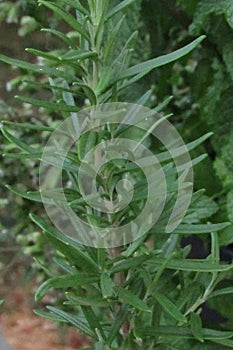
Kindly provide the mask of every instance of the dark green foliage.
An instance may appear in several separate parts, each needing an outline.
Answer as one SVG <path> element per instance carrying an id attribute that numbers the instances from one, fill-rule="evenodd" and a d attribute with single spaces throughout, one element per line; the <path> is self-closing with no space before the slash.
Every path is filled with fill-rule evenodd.
<path id="1" fill-rule="evenodd" d="M 197 5 L 194 15 L 192 24 L 190 27 L 190 32 L 195 34 L 200 33 L 205 33 L 208 35 L 210 44 L 205 56 L 208 67 L 205 63 L 205 70 L 204 72 L 207 76 L 212 75 L 212 79 L 210 79 L 204 91 L 204 96 L 200 101 L 201 118 L 205 123 L 211 127 L 215 134 L 212 140 L 213 147 L 216 154 L 216 158 L 214 162 L 214 168 L 221 181 L 224 190 L 228 192 L 227 197 L 227 202 L 225 208 L 229 219 L 232 221 L 232 185 L 233 163 L 232 153 L 233 123 L 232 115 L 233 103 L 232 96 L 233 80 L 233 6 L 231 1 L 200 1 Z M 203 64 L 203 60 L 199 64 L 200 68 Z"/>
<path id="2" fill-rule="evenodd" d="M 174 114 L 174 119 L 185 134 L 188 140 L 194 135 L 198 136 L 210 129 L 215 133 L 210 141 L 206 142 L 203 149 L 208 152 L 209 158 L 202 164 L 197 167 L 196 178 L 198 187 L 206 186 L 208 194 L 214 196 L 221 204 L 221 217 L 232 221 L 232 145 L 233 130 L 232 119 L 232 96 L 233 82 L 232 78 L 233 64 L 233 47 L 232 0 L 220 1 L 200 1 L 196 0 L 188 1 L 179 0 L 175 2 L 167 0 L 156 3 L 149 1 L 144 1 L 148 24 L 151 32 L 151 41 L 153 50 L 160 53 L 167 50 L 167 47 L 176 47 L 177 43 L 186 39 L 188 35 L 206 34 L 207 38 L 204 43 L 202 50 L 194 53 L 189 59 L 184 59 L 174 66 L 157 73 L 160 81 L 155 92 L 159 99 L 165 94 L 173 94 L 175 99 L 171 110 Z M 221 235 L 223 244 L 232 243 L 231 229 Z M 161 30 L 157 31 L 156 38 L 152 36 L 158 26 Z M 161 17 L 161 13 L 166 14 Z"/>

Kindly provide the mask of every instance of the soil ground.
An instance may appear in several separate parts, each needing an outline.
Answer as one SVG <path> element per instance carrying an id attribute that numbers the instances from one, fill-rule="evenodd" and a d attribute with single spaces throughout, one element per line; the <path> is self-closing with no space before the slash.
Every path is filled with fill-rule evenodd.
<path id="1" fill-rule="evenodd" d="M 14 286 L 10 282 L 0 285 L 0 295 L 5 301 L 1 307 L 0 316 L 0 331 L 3 335 L 8 343 L 12 346 L 13 350 L 70 350 L 79 349 L 88 345 L 88 341 L 73 328 L 60 328 L 53 322 L 37 316 L 33 313 L 33 309 L 39 306 L 34 304 L 33 298 L 35 287 L 32 283 L 26 283 L 21 280 L 20 274 L 14 273 L 12 280 L 14 280 Z M 0 350 L 5 350 L 5 349 L 0 346 Z M 3 342 L 5 340 L 1 337 Z"/>

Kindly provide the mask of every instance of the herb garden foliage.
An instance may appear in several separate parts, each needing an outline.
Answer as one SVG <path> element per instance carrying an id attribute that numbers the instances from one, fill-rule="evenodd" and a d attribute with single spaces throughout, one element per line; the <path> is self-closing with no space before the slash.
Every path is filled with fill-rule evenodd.
<path id="1" fill-rule="evenodd" d="M 162 216 L 150 232 L 141 239 L 121 248 L 110 250 L 93 248 L 81 245 L 64 235 L 41 217 L 31 214 L 31 218 L 42 230 L 47 239 L 55 249 L 54 261 L 59 267 L 61 273 L 54 276 L 51 270 L 49 279 L 41 285 L 36 294 L 36 300 L 41 300 L 49 290 L 60 290 L 64 306 L 52 305 L 48 306 L 46 311 L 35 311 L 38 315 L 70 324 L 93 339 L 93 345 L 88 349 L 178 349 L 185 347 L 189 349 L 233 348 L 233 332 L 225 325 L 211 328 L 203 323 L 200 315 L 202 304 L 210 299 L 218 298 L 222 300 L 233 291 L 228 281 L 232 276 L 232 264 L 220 263 L 218 232 L 224 229 L 228 224 L 210 224 L 210 218 L 218 209 L 213 200 L 204 195 L 202 190 L 197 191 L 193 196 L 191 205 L 182 223 L 170 236 L 164 232 L 164 223 L 170 214 L 172 202 L 175 196 L 176 174 L 168 153 L 163 154 L 161 163 L 167 176 L 171 190 Z M 134 49 L 138 33 L 135 31 L 128 34 L 128 38 L 122 40 L 126 26 L 129 30 L 136 29 L 127 24 L 129 20 L 127 16 L 138 2 L 133 0 L 115 1 L 100 0 L 76 1 L 61 0 L 57 1 L 48 1 L 40 0 L 39 4 L 44 6 L 70 26 L 70 31 L 64 32 L 48 28 L 44 30 L 59 38 L 64 46 L 53 52 L 43 52 L 36 49 L 26 50 L 40 58 L 40 64 L 32 64 L 0 55 L 2 61 L 37 76 L 37 81 L 33 88 L 50 90 L 53 96 L 50 100 L 44 100 L 29 96 L 18 96 L 19 100 L 53 113 L 58 118 L 62 117 L 67 118 L 71 113 L 81 110 L 83 101 L 93 105 L 104 102 L 125 101 L 125 94 L 134 89 L 134 84 L 156 68 L 172 62 L 192 51 L 204 38 L 199 38 L 181 49 L 142 63 L 135 63 Z M 12 123 L 4 120 L 2 130 L 11 145 L 10 158 L 41 160 L 42 146 L 32 145 L 14 136 L 18 129 L 27 129 L 31 131 L 52 133 L 54 125 L 44 125 L 37 121 L 33 124 L 28 123 Z M 211 243 L 210 255 L 204 260 L 186 259 L 189 253 L 190 247 L 180 248 L 181 236 L 191 234 L 209 236 Z M 15 193 L 34 201 L 41 202 L 40 192 L 24 192 L 8 187 Z M 146 92 L 133 102 L 154 107 L 151 91 Z M 210 137 L 210 133 L 188 144 L 190 152 Z M 81 196 L 76 186 L 67 192 L 68 203 Z M 127 172 L 128 168 L 122 163 L 113 169 L 109 168 L 109 175 Z M 132 203 L 127 215 L 137 212 L 144 199 Z M 77 173 L 67 168 L 67 176 L 75 182 Z M 68 160 L 77 167 L 79 163 L 72 156 Z M 80 200 L 79 211 L 84 213 L 86 209 Z M 84 139 L 86 152 L 91 144 Z M 155 107 L 155 111 L 161 110 L 164 104 Z M 199 157 L 194 160 L 195 165 L 204 157 Z M 100 130 L 98 143 L 104 133 Z M 121 220 L 113 215 L 110 220 Z M 162 151 L 158 147 L 156 154 Z M 93 215 L 90 220 L 97 220 Z M 132 138 L 133 130 L 129 130 Z"/>
<path id="2" fill-rule="evenodd" d="M 229 220 L 233 221 L 233 193 L 232 189 L 233 181 L 232 177 L 233 171 L 232 143 L 233 141 L 233 120 L 232 116 L 233 104 L 232 94 L 233 88 L 233 6 L 232 1 L 227 0 L 222 2 L 212 1 L 211 4 L 206 1 L 202 1 L 198 3 L 190 30 L 194 35 L 201 32 L 207 33 L 212 47 L 209 50 L 209 69 L 212 74 L 212 79 L 207 89 L 204 97 L 201 101 L 201 117 L 217 135 L 213 139 L 213 146 L 216 153 L 216 158 L 214 162 L 214 167 L 222 183 L 227 199 L 226 208 Z M 216 49 L 217 53 L 211 61 L 211 53 Z"/>
<path id="3" fill-rule="evenodd" d="M 159 97 L 172 94 L 176 97 L 171 111 L 175 112 L 176 119 L 188 139 L 194 135 L 199 136 L 209 128 L 214 134 L 210 141 L 205 144 L 205 148 L 209 155 L 209 159 L 199 166 L 196 174 L 197 184 L 205 186 L 209 194 L 217 198 L 220 203 L 220 209 L 221 217 L 225 217 L 232 222 L 233 204 L 232 183 L 233 179 L 232 154 L 232 142 L 233 138 L 232 113 L 233 102 L 232 98 L 233 78 L 233 5 L 231 0 L 218 1 L 214 0 L 208 1 L 204 0 L 200 1 L 194 0 L 187 1 L 181 0 L 174 1 L 166 0 L 157 3 L 145 0 L 143 3 L 144 7 L 145 18 L 150 29 L 153 53 L 159 54 L 169 47 L 176 47 L 179 42 L 184 42 L 189 34 L 194 35 L 206 34 L 207 37 L 201 50 L 196 50 L 192 58 L 184 59 L 173 66 L 156 72 L 156 77 L 160 79 L 156 92 Z M 221 235 L 220 241 L 222 245 L 232 244 L 232 228 L 228 228 Z M 155 37 L 151 35 L 156 32 Z M 196 74 L 191 73 L 195 70 Z"/>

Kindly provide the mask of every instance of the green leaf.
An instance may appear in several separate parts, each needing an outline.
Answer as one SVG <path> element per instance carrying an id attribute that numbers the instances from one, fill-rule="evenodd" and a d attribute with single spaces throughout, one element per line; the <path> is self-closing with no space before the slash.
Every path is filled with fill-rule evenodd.
<path id="1" fill-rule="evenodd" d="M 98 264 L 102 270 L 105 269 L 106 265 L 106 261 L 108 260 L 108 254 L 105 248 L 99 248 L 97 251 L 98 260 Z"/>
<path id="2" fill-rule="evenodd" d="M 201 283 L 195 281 L 195 280 L 190 283 L 187 284 L 182 291 L 182 293 L 180 293 L 179 297 L 176 302 L 177 307 L 181 310 L 181 309 L 185 307 L 185 310 L 189 310 L 200 298 L 203 294 L 204 292 L 204 288 Z M 182 277 L 184 276 L 183 274 Z"/>
<path id="3" fill-rule="evenodd" d="M 16 189 L 15 189 L 11 186 L 10 185 L 6 185 L 6 188 L 13 193 L 26 199 L 31 200 L 42 203 L 42 199 L 41 196 L 39 192 L 37 192 L 34 194 L 28 194 L 28 192 L 20 191 Z"/>
<path id="4" fill-rule="evenodd" d="M 5 185 L 7 186 L 5 187 L 13 193 L 26 199 L 42 203 L 47 203 L 54 204 L 54 200 L 59 201 L 63 201 L 64 199 L 63 195 L 65 195 L 67 201 L 71 201 L 77 198 L 78 194 L 77 192 L 70 189 L 62 189 L 48 190 L 45 195 L 44 193 L 42 199 L 41 192 L 37 191 L 26 191 L 28 192 L 20 191 L 18 190 L 9 185 Z"/>
<path id="5" fill-rule="evenodd" d="M 140 266 L 149 259 L 152 257 L 149 255 L 141 255 L 143 256 L 139 256 L 125 259 L 125 260 L 118 263 L 113 267 L 111 268 L 110 272 L 114 274 L 115 273 L 116 273 L 134 268 Z"/>
<path id="6" fill-rule="evenodd" d="M 113 282 L 112 280 L 107 273 L 102 273 L 100 281 L 101 290 L 103 298 L 106 299 L 110 297 L 112 297 L 113 293 Z"/>
<path id="7" fill-rule="evenodd" d="M 136 240 L 132 242 L 124 252 L 124 256 L 128 258 L 134 254 L 144 242 L 146 240 L 147 236 L 146 234 L 145 236 L 143 236 L 139 239 Z M 161 253 L 161 251 L 158 252 Z M 147 255 L 149 255 L 148 253 Z"/>
<path id="8" fill-rule="evenodd" d="M 48 239 L 54 247 L 64 255 L 66 259 L 76 266 L 83 270 L 87 272 L 96 273 L 96 275 L 99 271 L 97 264 L 88 256 L 82 251 L 80 245 L 69 237 L 58 232 L 56 229 L 49 225 L 43 220 L 34 214 L 30 214 L 30 217 L 34 223 L 35 223 L 45 232 Z"/>
<path id="9" fill-rule="evenodd" d="M 75 44 L 68 36 L 61 32 L 53 29 L 47 28 L 42 28 L 41 31 L 44 32 L 50 33 L 54 35 L 59 38 L 68 45 L 69 48 L 76 49 L 76 45 Z"/>
<path id="10" fill-rule="evenodd" d="M 205 20 L 209 15 L 215 13 L 220 15 L 223 11 L 223 6 L 224 2 L 218 1 L 212 1 L 211 3 L 208 1 L 202 0 L 197 3 L 194 14 L 193 22 L 190 27 L 189 29 L 190 33 L 195 34 L 201 32 L 203 24 Z"/>
<path id="11" fill-rule="evenodd" d="M 154 294 L 155 297 L 158 302 L 169 315 L 179 322 L 184 323 L 188 322 L 187 321 L 186 318 L 180 311 L 176 306 L 176 305 L 171 302 L 166 296 L 161 294 L 156 291 Z"/>
<path id="12" fill-rule="evenodd" d="M 132 306 L 138 310 L 151 313 L 151 310 L 149 306 L 136 295 L 130 291 L 124 288 L 120 287 L 114 287 L 114 289 L 116 292 L 120 300 L 121 298 L 122 302 L 131 306 Z"/>
<path id="13" fill-rule="evenodd" d="M 73 75 L 70 75 L 67 71 L 65 72 L 59 69 L 55 68 L 38 65 L 19 60 L 7 57 L 8 56 L 2 55 L 0 53 L 0 61 L 4 62 L 13 66 L 36 73 L 43 74 L 49 76 L 61 77 L 65 79 L 68 79 L 72 81 L 74 79 Z"/>
<path id="14" fill-rule="evenodd" d="M 9 125 L 13 127 L 14 128 L 18 128 L 29 129 L 39 131 L 44 131 L 53 132 L 54 130 L 54 128 L 46 126 L 35 124 L 26 123 L 22 123 L 12 122 L 7 120 L 3 120 L 1 123 L 4 125 Z"/>
<path id="15" fill-rule="evenodd" d="M 61 3 L 61 2 L 65 5 L 67 5 L 77 10 L 83 14 L 85 16 L 89 17 L 89 13 L 87 9 L 80 4 L 80 1 L 68 0 L 62 0 L 58 1 Z"/>
<path id="16" fill-rule="evenodd" d="M 35 106 L 44 108 L 50 110 L 64 112 L 78 112 L 79 110 L 79 108 L 75 106 L 69 106 L 63 102 L 56 102 L 56 103 L 32 98 L 23 96 L 15 96 L 17 99 L 24 103 L 27 103 Z"/>
<path id="17" fill-rule="evenodd" d="M 211 298 L 223 295 L 232 294 L 233 294 L 233 287 L 226 287 L 228 288 L 223 288 L 215 291 L 210 294 L 209 298 Z"/>
<path id="18" fill-rule="evenodd" d="M 62 276 L 55 277 L 48 280 L 43 283 L 38 289 L 35 295 L 35 300 L 38 301 L 42 299 L 45 295 L 48 289 L 67 289 L 73 287 L 81 286 L 87 284 L 98 282 L 99 278 L 98 276 L 85 273 L 79 273 L 77 274 L 70 274 Z"/>
<path id="19" fill-rule="evenodd" d="M 117 79 L 120 80 L 127 79 L 138 74 L 143 74 L 142 76 L 147 74 L 151 71 L 156 68 L 172 62 L 188 54 L 189 53 L 202 42 L 205 38 L 204 34 L 189 44 L 180 49 L 168 54 L 155 58 L 128 68 L 124 74 L 119 78 Z"/>
<path id="20" fill-rule="evenodd" d="M 233 269 L 233 264 L 214 264 L 207 261 L 203 259 L 204 260 L 198 259 L 172 259 L 167 263 L 166 268 L 167 269 L 185 271 L 207 272 L 227 271 Z M 164 261 L 164 259 L 160 259 L 156 258 L 158 259 L 148 260 L 150 261 L 146 262 L 152 266 L 156 266 L 156 265 L 160 266 Z"/>
<path id="21" fill-rule="evenodd" d="M 91 87 L 86 84 L 78 82 L 76 82 L 72 85 L 76 86 L 76 85 L 82 88 L 84 92 L 85 93 L 87 98 L 88 98 L 92 105 L 96 105 L 97 103 L 97 97 L 95 93 L 92 89 Z"/>
<path id="22" fill-rule="evenodd" d="M 49 83 L 43 83 L 39 81 L 32 81 L 25 79 L 24 79 L 21 81 L 27 84 L 27 85 L 32 86 L 36 89 L 40 89 L 51 90 L 54 94 L 54 99 L 56 98 L 58 101 L 62 95 L 58 93 L 61 92 L 66 92 L 77 95 L 78 96 L 85 97 L 83 93 L 78 89 L 65 88 L 64 86 L 59 86 L 55 85 L 54 80 L 50 77 L 49 76 L 49 81 L 53 83 L 47 84 Z"/>
<path id="23" fill-rule="evenodd" d="M 112 55 L 114 51 L 113 50 L 116 44 L 118 39 L 119 39 L 120 31 L 123 23 L 125 19 L 125 16 L 123 16 L 118 23 L 111 34 L 111 35 L 108 40 L 106 44 L 106 51 L 104 57 L 104 61 L 106 66 L 108 59 L 110 63 L 110 58 Z"/>
<path id="24" fill-rule="evenodd" d="M 15 145 L 20 149 L 30 154 L 38 153 L 38 150 L 30 146 L 29 146 L 22 141 L 18 138 L 17 138 L 10 133 L 4 128 L 1 129 L 1 130 L 3 134 L 8 140 L 9 141 Z"/>
<path id="25" fill-rule="evenodd" d="M 191 224 L 182 224 L 177 227 L 174 231 L 173 233 L 182 234 L 189 234 L 187 235 L 194 234 L 204 234 L 219 231 L 229 226 L 231 224 L 226 222 L 225 223 L 213 224 L 195 224 L 197 225 Z"/>
<path id="26" fill-rule="evenodd" d="M 104 70 L 98 85 L 98 89 L 99 93 L 102 93 L 108 86 L 112 84 L 113 85 L 117 83 L 117 82 L 121 80 L 121 72 L 124 72 L 128 66 L 132 53 L 132 47 L 138 36 L 138 31 L 134 31 L 126 42 L 119 54 L 111 65 L 109 68 L 109 66 L 105 67 L 105 70 Z M 128 81 L 127 86 L 128 86 L 132 85 L 132 82 Z M 119 87 L 118 91 L 126 87 L 125 84 L 122 88 Z M 110 80 L 113 79 L 113 81 Z"/>
<path id="27" fill-rule="evenodd" d="M 69 301 L 64 303 L 68 305 L 72 305 L 76 306 L 79 305 L 97 307 L 110 307 L 108 306 L 115 302 L 113 301 L 110 302 L 102 299 L 104 298 L 100 295 L 102 294 L 90 295 L 91 296 L 87 295 L 82 296 L 73 294 L 73 293 L 68 292 L 67 291 L 66 296 L 68 300 Z"/>
<path id="28" fill-rule="evenodd" d="M 74 271 L 74 266 L 72 266 L 68 263 L 67 263 L 65 259 L 63 258 L 54 257 L 53 260 L 57 266 L 58 265 L 64 272 L 72 274 Z"/>
<path id="29" fill-rule="evenodd" d="M 53 313 L 54 314 L 58 316 L 66 322 L 68 322 L 82 332 L 87 335 L 95 339 L 97 338 L 95 333 L 92 332 L 89 326 L 86 321 L 82 318 L 78 316 L 75 316 L 63 311 L 51 306 L 47 306 L 47 309 Z"/>
<path id="30" fill-rule="evenodd" d="M 53 55 L 50 53 L 35 49 L 31 48 L 26 48 L 25 51 L 29 53 L 33 54 L 39 57 L 41 57 L 45 59 L 57 62 L 59 62 L 59 58 L 58 57 Z"/>
<path id="31" fill-rule="evenodd" d="M 53 190 L 47 190 L 45 195 L 43 192 L 43 199 L 41 196 L 41 192 L 39 191 L 27 191 L 29 192 L 18 191 L 14 190 L 11 186 L 6 187 L 8 188 L 13 192 L 27 199 L 28 199 L 44 203 L 54 203 L 54 201 L 64 202 L 64 194 L 66 198 L 66 201 L 70 202 L 74 200 L 76 198 L 80 196 L 81 195 L 77 192 L 71 189 L 58 188 Z"/>
<path id="32" fill-rule="evenodd" d="M 211 132 L 210 132 L 191 142 L 187 144 L 186 145 L 187 148 L 181 147 L 174 149 L 173 150 L 173 157 L 178 157 L 187 152 L 187 149 L 190 151 L 194 149 L 198 146 L 204 142 L 214 134 Z M 171 160 L 171 155 L 169 151 L 165 151 L 165 152 L 160 153 L 157 155 L 156 156 L 160 162 L 169 160 L 170 158 Z"/>
<path id="33" fill-rule="evenodd" d="M 99 330 L 100 333 L 102 338 L 105 339 L 107 339 L 106 338 L 101 325 L 93 310 L 90 306 L 81 306 L 81 308 L 86 319 L 89 325 L 91 330 L 94 332 L 96 332 L 96 330 Z"/>
<path id="34" fill-rule="evenodd" d="M 64 322 L 64 319 L 63 318 L 58 316 L 59 315 L 55 315 L 51 313 L 50 313 L 40 310 L 33 310 L 34 314 L 36 314 L 38 316 L 51 320 L 55 322 Z"/>
<path id="35" fill-rule="evenodd" d="M 17 152 L 18 153 L 5 153 L 1 156 L 8 158 L 17 159 L 35 159 L 40 160 L 41 156 L 41 153 L 35 153 L 31 154 L 20 152 L 21 153 Z"/>
<path id="36" fill-rule="evenodd" d="M 116 14 L 120 12 L 121 11 L 122 11 L 127 7 L 129 6 L 134 2 L 138 0 L 125 0 L 123 1 L 112 9 L 108 15 L 107 14 L 106 21 L 107 21 L 111 18 Z"/>
<path id="37" fill-rule="evenodd" d="M 233 337 L 233 332 L 227 331 L 220 331 L 212 329 L 205 329 L 204 327 L 203 332 L 203 338 L 207 340 L 213 340 L 228 339 Z"/>
<path id="38" fill-rule="evenodd" d="M 220 260 L 220 250 L 218 238 L 218 233 L 216 232 L 212 232 L 211 235 L 211 257 L 212 261 L 218 263 Z"/>
<path id="39" fill-rule="evenodd" d="M 229 348 L 233 348 L 233 340 L 229 339 L 224 339 L 220 340 L 212 340 L 213 342 L 217 344 L 222 345 L 225 347 Z M 219 347 L 218 349 L 220 349 Z"/>
<path id="40" fill-rule="evenodd" d="M 81 61 L 90 58 L 97 58 L 98 56 L 97 52 L 82 50 L 76 50 L 78 49 L 70 51 L 69 51 L 61 56 L 58 57 L 59 60 L 63 61 L 71 61 L 75 60 Z"/>
<path id="41" fill-rule="evenodd" d="M 68 154 L 65 160 L 64 159 L 64 154 L 54 153 L 54 157 L 53 155 L 52 157 L 50 153 L 46 153 L 46 158 L 42 158 L 42 161 L 46 163 L 45 164 L 49 165 L 48 164 L 63 170 L 69 172 L 76 174 L 79 170 L 79 166 L 76 165 L 68 160 L 69 157 Z M 63 163 L 63 159 L 64 161 Z"/>
<path id="42" fill-rule="evenodd" d="M 97 132 L 92 130 L 92 131 L 82 134 L 78 141 L 77 145 L 78 155 L 80 160 L 83 160 L 87 153 L 96 146 L 98 139 L 98 134 Z"/>
<path id="43" fill-rule="evenodd" d="M 46 201 L 46 199 L 49 203 L 53 202 L 53 203 L 55 202 L 50 200 L 63 201 L 64 199 L 64 194 L 66 198 L 66 201 L 70 202 L 80 196 L 81 195 L 77 192 L 71 189 L 63 188 L 55 188 L 57 189 L 47 190 L 45 195 L 44 193 L 42 202 Z M 32 196 L 32 198 L 38 198 L 41 196 L 41 192 L 37 191 L 28 191 L 27 194 L 28 196 Z"/>
<path id="44" fill-rule="evenodd" d="M 191 330 L 193 334 L 193 335 L 198 341 L 203 342 L 204 342 L 203 338 L 202 329 L 202 322 L 200 316 L 195 313 L 191 313 Z"/>
<path id="45" fill-rule="evenodd" d="M 145 337 L 146 336 L 158 338 L 156 337 L 161 336 L 171 336 L 177 338 L 192 339 L 193 337 L 191 330 L 191 329 L 185 327 L 181 327 L 177 326 L 178 327 L 163 326 L 160 326 L 156 327 L 141 327 L 140 332 L 141 336 Z M 207 340 L 213 340 L 228 339 L 232 337 L 233 336 L 233 332 L 224 331 L 220 331 L 209 329 L 203 328 L 202 330 L 203 334 L 203 338 Z"/>
<path id="46" fill-rule="evenodd" d="M 104 344 L 104 340 L 103 342 L 102 340 L 100 341 L 99 342 L 95 344 L 95 349 L 93 350 L 106 350 L 106 348 Z"/>
<path id="47" fill-rule="evenodd" d="M 204 259 L 172 259 L 166 265 L 166 269 L 178 270 L 182 271 L 186 271 L 207 272 L 214 272 L 227 271 L 233 269 L 233 264 L 215 264 L 211 262 L 209 262 Z M 158 258 L 154 258 L 147 261 L 147 264 L 151 266 L 152 267 L 157 267 L 164 263 L 165 259 Z"/>
<path id="48" fill-rule="evenodd" d="M 76 31 L 83 37 L 88 41 L 90 41 L 89 37 L 80 24 L 73 16 L 59 6 L 51 2 L 40 0 L 39 0 L 39 4 L 41 4 L 48 8 L 58 15 L 66 22 Z"/>
<path id="49" fill-rule="evenodd" d="M 122 305 L 118 313 L 114 319 L 107 338 L 107 343 L 111 346 L 112 343 L 116 337 L 119 332 L 122 325 L 126 320 L 129 312 L 128 307 L 128 305 Z"/>

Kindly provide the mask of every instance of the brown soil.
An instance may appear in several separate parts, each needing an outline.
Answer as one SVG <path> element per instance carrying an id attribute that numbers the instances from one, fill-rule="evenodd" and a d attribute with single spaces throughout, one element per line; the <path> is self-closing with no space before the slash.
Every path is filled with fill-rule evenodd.
<path id="1" fill-rule="evenodd" d="M 12 285 L 8 285 L 0 286 L 0 295 L 5 301 L 1 307 L 0 320 L 0 330 L 3 333 L 9 344 L 13 346 L 15 350 L 68 350 L 79 349 L 88 345 L 88 341 L 73 328 L 59 328 L 56 324 L 49 320 L 44 319 L 34 314 L 33 309 L 38 307 L 38 305 L 34 305 L 33 298 L 33 286 L 28 284 L 24 284 L 20 281 L 14 281 L 15 290 Z"/>

